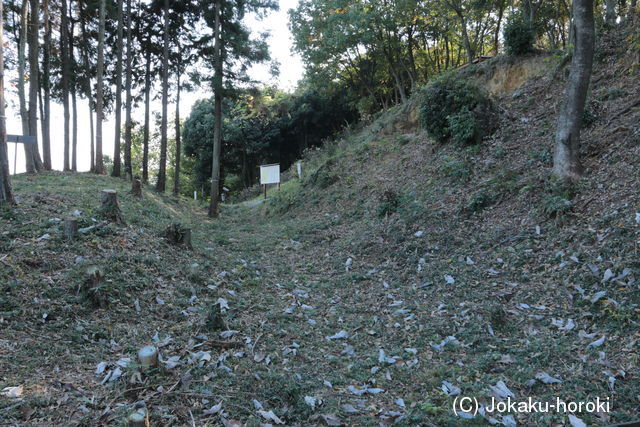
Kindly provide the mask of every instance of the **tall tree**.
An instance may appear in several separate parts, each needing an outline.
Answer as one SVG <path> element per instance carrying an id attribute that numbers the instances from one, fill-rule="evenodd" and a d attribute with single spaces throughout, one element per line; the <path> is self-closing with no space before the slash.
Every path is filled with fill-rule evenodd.
<path id="1" fill-rule="evenodd" d="M 132 160 L 131 156 L 132 142 L 132 119 L 131 115 L 132 111 L 132 70 L 134 60 L 132 56 L 132 15 L 131 0 L 127 0 L 127 26 L 126 55 L 127 60 L 126 71 L 126 80 L 125 85 L 126 89 L 125 104 L 125 151 L 124 155 L 125 171 L 126 178 L 130 180 L 133 178 L 132 171 Z"/>
<path id="2" fill-rule="evenodd" d="M 164 0 L 163 9 L 164 28 L 163 41 L 162 76 L 162 107 L 161 130 L 161 140 L 158 179 L 157 178 L 156 189 L 164 193 L 166 185 L 166 171 L 167 151 L 168 99 L 169 52 L 169 0 Z"/>
<path id="3" fill-rule="evenodd" d="M 95 172 L 98 174 L 104 174 L 104 169 L 102 143 L 103 102 L 103 84 L 104 62 L 104 47 L 105 25 L 105 14 L 106 0 L 100 0 L 99 7 L 99 22 L 98 45 L 97 72 L 96 107 L 96 145 Z"/>
<path id="4" fill-rule="evenodd" d="M 116 52 L 117 58 L 115 74 L 116 80 L 116 91 L 115 120 L 115 133 L 114 148 L 112 176 L 117 177 L 121 176 L 121 120 L 122 98 L 122 80 L 123 38 L 123 0 L 117 0 L 117 33 Z"/>
<path id="5" fill-rule="evenodd" d="M 64 154 L 63 171 L 71 171 L 70 162 L 70 112 L 69 103 L 70 67 L 68 50 L 70 45 L 69 40 L 69 30 L 68 19 L 67 0 L 61 0 L 61 7 L 60 32 L 60 46 L 62 73 L 62 96 L 64 123 L 63 127 L 64 131 Z"/>
<path id="6" fill-rule="evenodd" d="M 143 144 L 142 173 L 142 182 L 148 185 L 148 180 L 149 176 L 148 172 L 149 160 L 149 137 L 150 115 L 150 97 L 151 75 L 151 57 L 150 41 L 145 53 L 146 57 L 145 74 L 144 93 L 145 104 L 144 117 Z M 151 38 L 148 35 L 148 41 Z"/>
<path id="7" fill-rule="evenodd" d="M 219 214 L 218 207 L 219 203 L 220 169 L 220 157 L 222 141 L 222 87 L 223 79 L 222 75 L 223 67 L 221 44 L 222 43 L 221 12 L 221 4 L 222 0 L 215 0 L 214 33 L 214 125 L 212 167 L 211 187 L 210 194 L 211 199 L 208 213 L 209 217 L 216 218 Z"/>
<path id="8" fill-rule="evenodd" d="M 39 67 L 39 0 L 30 0 L 30 7 L 29 44 L 29 135 L 36 137 L 37 141 L 38 130 L 38 125 L 37 121 L 38 117 Z M 40 156 L 37 142 L 34 144 L 24 144 L 29 146 L 30 156 L 31 154 L 36 173 L 45 169 Z"/>
<path id="9" fill-rule="evenodd" d="M 29 120 L 27 107 L 25 83 L 26 67 L 26 55 L 28 20 L 28 11 L 29 7 L 28 0 L 23 0 L 21 7 L 19 34 L 18 49 L 18 92 L 22 131 L 22 135 L 29 135 Z M 27 173 L 32 173 L 36 172 L 35 165 L 33 158 L 30 144 L 24 144 L 26 169 Z"/>
<path id="10" fill-rule="evenodd" d="M 180 112 L 179 108 L 181 87 L 180 84 L 180 71 L 177 74 L 176 92 L 175 115 L 175 154 L 174 177 L 173 194 L 178 195 L 180 191 L 181 156 L 182 149 L 181 144 L 181 133 Z"/>
<path id="11" fill-rule="evenodd" d="M 5 112 L 4 89 L 4 31 L 3 23 L 4 19 L 0 19 L 0 205 L 5 204 L 14 204 L 14 200 L 10 177 L 6 136 L 6 121 Z M 0 17 L 3 17 L 3 6 L 4 2 L 0 2 Z"/>
<path id="12" fill-rule="evenodd" d="M 91 83 L 91 64 L 89 58 L 89 49 L 90 45 L 87 33 L 85 19 L 85 15 L 83 12 L 83 1 L 78 2 L 80 24 L 82 37 L 82 49 L 81 49 L 85 74 L 83 84 L 85 95 L 87 97 L 89 109 L 90 129 L 90 171 L 95 173 L 95 158 L 94 135 L 94 122 L 93 120 L 95 108 L 94 96 Z"/>
<path id="13" fill-rule="evenodd" d="M 50 62 L 51 48 L 51 38 L 52 34 L 49 4 L 49 0 L 43 0 L 43 12 L 44 18 L 43 22 L 44 30 L 43 62 L 42 67 L 43 71 L 42 88 L 44 93 L 43 100 L 41 123 L 44 169 L 49 171 L 52 169 L 51 158 L 50 123 L 50 103 L 51 93 L 50 72 L 51 60 Z"/>
<path id="14" fill-rule="evenodd" d="M 574 48 L 564 102 L 558 117 L 555 141 L 555 150 L 553 171 L 555 175 L 564 180 L 572 180 L 580 176 L 582 169 L 579 155 L 580 133 L 592 68 L 595 42 L 594 7 L 593 0 L 574 0 L 573 4 L 574 36 Z"/>
<path id="15" fill-rule="evenodd" d="M 72 6 L 73 0 L 69 0 L 69 28 L 67 31 L 67 37 L 69 45 L 67 53 L 69 65 L 68 66 L 71 71 L 69 82 L 70 86 L 71 106 L 73 117 L 71 124 L 71 170 L 75 172 L 77 171 L 77 155 L 78 133 L 78 119 L 77 98 L 78 78 L 79 72 L 75 58 L 74 49 L 74 37 L 75 21 L 73 18 L 73 10 Z"/>

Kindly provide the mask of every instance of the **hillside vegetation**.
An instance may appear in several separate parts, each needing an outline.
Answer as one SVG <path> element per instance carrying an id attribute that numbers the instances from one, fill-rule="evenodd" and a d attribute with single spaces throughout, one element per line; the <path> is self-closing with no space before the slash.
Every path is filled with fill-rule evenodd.
<path id="1" fill-rule="evenodd" d="M 537 401 L 588 401 L 611 398 L 610 413 L 575 413 L 585 424 L 632 421 L 640 406 L 638 364 L 640 205 L 640 124 L 637 35 L 630 30 L 600 40 L 583 136 L 584 178 L 571 187 L 550 180 L 553 133 L 566 71 L 560 58 L 536 57 L 552 71 L 537 74 L 519 87 L 512 79 L 495 77 L 519 61 L 502 58 L 464 68 L 458 76 L 505 90 L 495 90 L 500 127 L 477 146 L 433 142 L 419 126 L 419 95 L 304 157 L 302 180 L 291 179 L 267 202 L 223 206 L 220 219 L 209 220 L 201 204 L 145 191 L 142 202 L 131 197 L 123 180 L 91 175 L 54 173 L 17 177 L 14 183 L 20 206 L 0 212 L 0 385 L 0 419 L 12 425 L 122 424 L 133 411 L 145 410 L 153 425 L 248 424 L 447 425 L 492 423 L 542 425 L 578 423 L 564 413 L 482 415 L 462 420 L 451 411 L 456 395 L 474 397 L 486 405 L 493 394 Z M 101 220 L 97 209 L 102 188 L 116 188 L 127 225 L 119 226 Z M 170 222 L 179 222 L 193 229 L 193 250 L 169 245 L 161 235 Z M 157 345 L 163 358 L 158 368 L 143 371 L 136 361 L 136 352 L 144 345 Z M 82 227 L 95 226 L 70 243 L 60 239 L 61 219 L 76 215 Z M 105 276 L 97 291 L 87 290 L 86 269 L 95 264 Z"/>

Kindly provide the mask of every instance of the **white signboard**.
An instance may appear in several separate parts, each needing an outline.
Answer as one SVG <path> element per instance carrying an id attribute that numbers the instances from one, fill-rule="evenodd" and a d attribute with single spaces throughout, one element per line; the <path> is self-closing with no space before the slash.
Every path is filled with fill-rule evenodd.
<path id="1" fill-rule="evenodd" d="M 302 176 L 302 162 L 297 162 L 296 165 L 298 176 L 301 180 Z"/>
<path id="2" fill-rule="evenodd" d="M 280 183 L 280 168 L 279 164 L 272 164 L 268 165 L 260 165 L 260 182 L 262 185 L 269 184 Z"/>

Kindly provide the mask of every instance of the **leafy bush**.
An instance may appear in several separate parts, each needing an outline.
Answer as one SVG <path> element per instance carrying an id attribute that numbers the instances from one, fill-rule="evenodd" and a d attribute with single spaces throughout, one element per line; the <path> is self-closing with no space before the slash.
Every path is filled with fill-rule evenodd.
<path id="1" fill-rule="evenodd" d="M 497 198 L 495 194 L 485 191 L 481 191 L 472 196 L 466 205 L 463 207 L 462 212 L 467 214 L 471 214 L 478 213 L 488 207 L 495 203 Z"/>
<path id="2" fill-rule="evenodd" d="M 469 82 L 457 79 L 451 75 L 431 84 L 424 89 L 420 109 L 420 120 L 423 127 L 435 140 L 442 143 L 451 138 L 456 142 L 468 144 L 480 142 L 484 136 L 492 133 L 496 128 L 496 123 L 494 110 L 490 100 L 477 86 Z"/>
<path id="3" fill-rule="evenodd" d="M 477 122 L 475 115 L 465 107 L 458 113 L 447 117 L 452 140 L 458 143 L 466 143 L 470 141 L 473 141 L 475 136 L 478 131 L 476 128 Z"/>
<path id="4" fill-rule="evenodd" d="M 552 194 L 548 194 L 543 197 L 540 208 L 543 215 L 557 219 L 561 218 L 566 214 L 571 211 L 573 205 L 571 201 L 561 196 Z"/>
<path id="5" fill-rule="evenodd" d="M 503 33 L 506 50 L 509 55 L 521 55 L 532 52 L 535 39 L 535 34 L 531 27 L 521 14 L 515 14 L 509 19 L 504 29 Z"/>
<path id="6" fill-rule="evenodd" d="M 379 203 L 377 211 L 377 215 L 380 219 L 396 212 L 400 204 L 400 201 L 397 193 L 392 190 L 387 189 L 379 198 Z"/>
<path id="7" fill-rule="evenodd" d="M 472 171 L 471 166 L 468 162 L 461 160 L 456 159 L 455 157 L 449 156 L 445 156 L 442 165 L 441 169 L 444 175 L 450 178 L 455 181 L 460 182 L 467 182 L 471 176 Z"/>

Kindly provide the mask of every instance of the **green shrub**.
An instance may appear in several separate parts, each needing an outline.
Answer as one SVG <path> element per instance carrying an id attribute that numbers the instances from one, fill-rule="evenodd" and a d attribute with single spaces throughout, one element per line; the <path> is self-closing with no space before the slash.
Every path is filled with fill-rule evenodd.
<path id="1" fill-rule="evenodd" d="M 478 131 L 476 128 L 477 122 L 475 115 L 464 106 L 461 111 L 455 114 L 448 116 L 448 123 L 451 134 L 451 139 L 455 142 L 464 144 L 473 142 Z"/>
<path id="2" fill-rule="evenodd" d="M 557 219 L 562 217 L 571 211 L 573 205 L 571 201 L 559 195 L 552 194 L 548 194 L 543 197 L 540 208 L 543 215 Z"/>
<path id="3" fill-rule="evenodd" d="M 377 215 L 380 219 L 396 212 L 400 204 L 400 202 L 398 194 L 392 190 L 386 190 L 379 196 L 379 202 L 377 210 Z"/>
<path id="4" fill-rule="evenodd" d="M 462 210 L 463 213 L 471 214 L 478 213 L 496 202 L 497 198 L 495 194 L 485 191 L 480 191 L 472 196 L 466 205 Z"/>
<path id="5" fill-rule="evenodd" d="M 456 142 L 468 144 L 480 142 L 484 136 L 493 133 L 496 128 L 495 112 L 490 100 L 480 88 L 469 82 L 457 79 L 451 75 L 433 83 L 425 88 L 422 94 L 422 100 L 420 108 L 420 120 L 423 127 L 436 141 L 443 143 L 451 138 Z"/>
<path id="6" fill-rule="evenodd" d="M 503 33 L 506 51 L 509 55 L 521 55 L 529 53 L 533 51 L 533 46 L 535 39 L 535 34 L 531 27 L 521 14 L 516 14 L 511 16 L 506 25 Z"/>
<path id="7" fill-rule="evenodd" d="M 452 156 L 445 156 L 442 165 L 441 169 L 444 175 L 450 178 L 455 181 L 460 182 L 467 182 L 471 176 L 472 171 L 471 166 L 468 162 L 461 160 L 457 159 Z"/>

